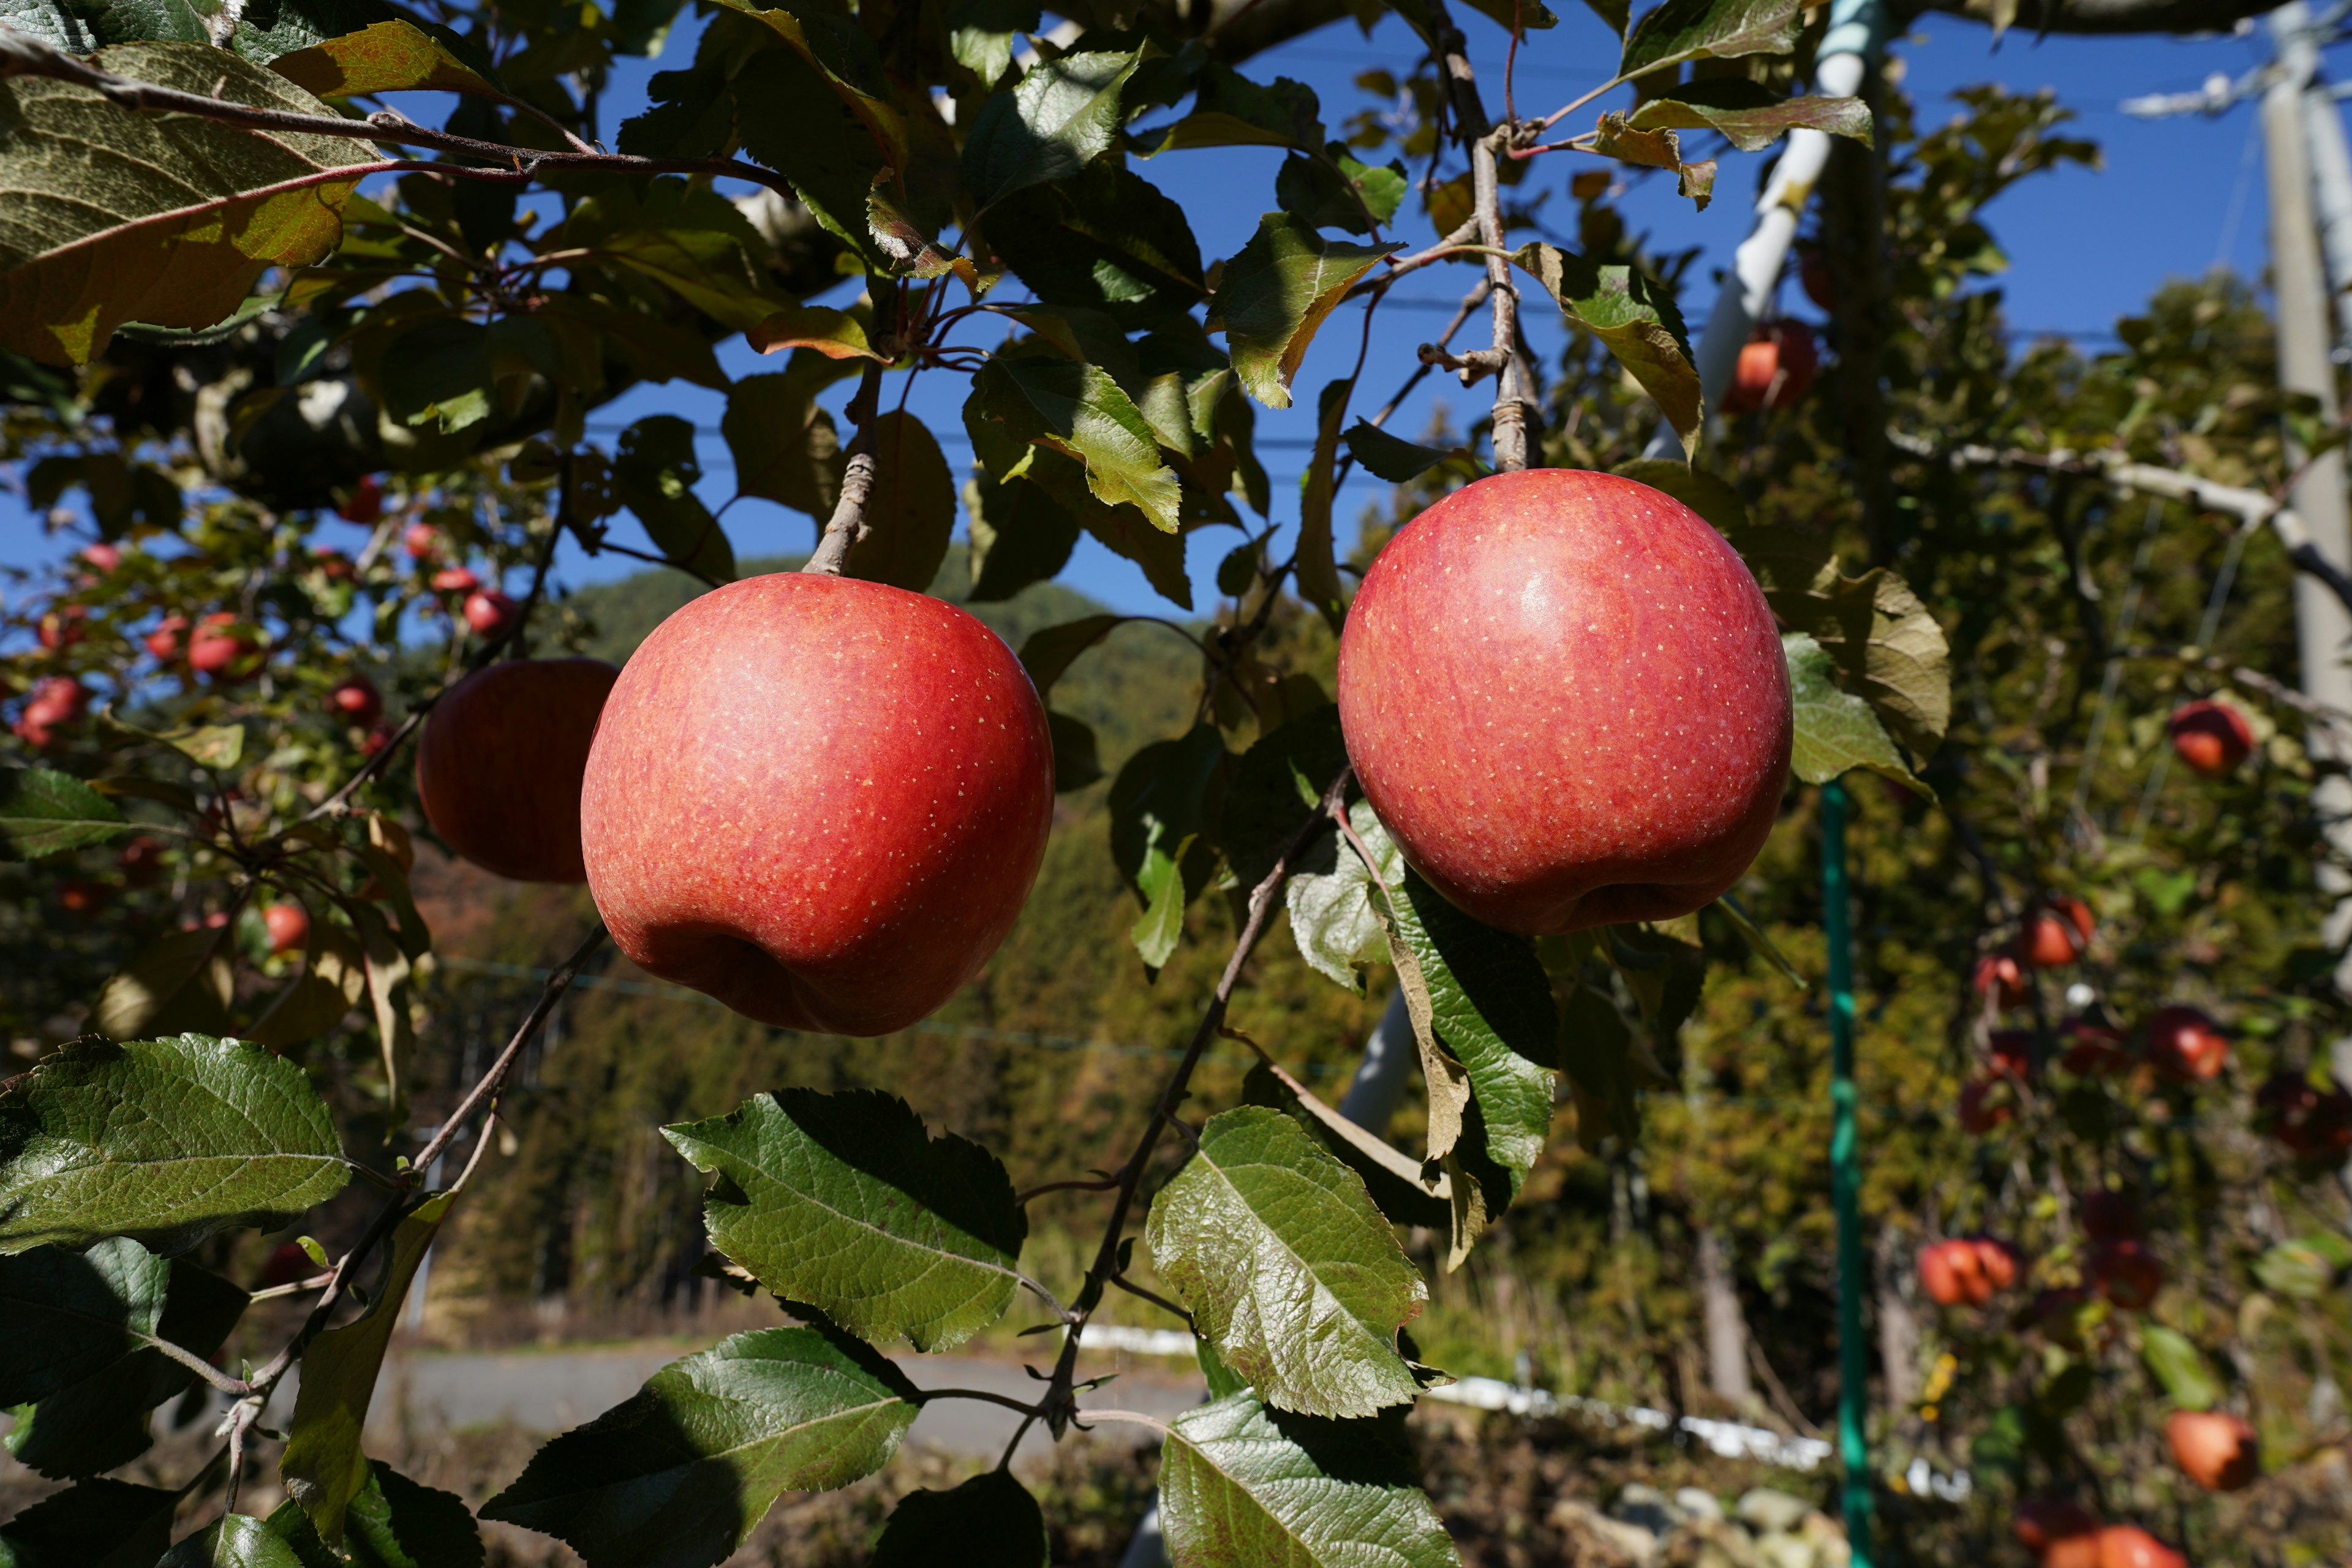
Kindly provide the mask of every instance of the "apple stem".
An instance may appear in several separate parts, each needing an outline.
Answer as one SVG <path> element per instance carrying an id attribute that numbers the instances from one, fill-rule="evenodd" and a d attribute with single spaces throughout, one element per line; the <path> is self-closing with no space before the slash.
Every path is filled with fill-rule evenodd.
<path id="1" fill-rule="evenodd" d="M 803 571 L 828 575 L 839 575 L 851 551 L 869 531 L 864 514 L 876 479 L 877 465 L 872 450 L 883 365 L 877 361 L 867 365 L 858 389 L 845 411 L 857 426 L 835 507 Z"/>

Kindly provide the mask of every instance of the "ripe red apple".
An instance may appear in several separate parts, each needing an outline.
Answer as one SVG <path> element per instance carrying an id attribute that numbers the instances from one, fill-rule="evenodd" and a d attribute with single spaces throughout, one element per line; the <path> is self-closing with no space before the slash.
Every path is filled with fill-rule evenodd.
<path id="1" fill-rule="evenodd" d="M 2129 1068 L 2133 1059 L 2121 1033 L 2077 1017 L 2061 1025 L 2061 1033 L 2071 1042 L 2060 1060 L 2064 1071 L 2078 1076 L 2118 1076 Z"/>
<path id="2" fill-rule="evenodd" d="M 1747 414 L 1791 406 L 1807 394 L 1818 373 L 1819 354 L 1811 328 L 1800 321 L 1785 320 L 1759 324 L 1750 342 L 1741 348 L 1731 384 L 1721 398 L 1721 411 L 1727 414 Z"/>
<path id="3" fill-rule="evenodd" d="M 2000 1079 L 1971 1079 L 1963 1085 L 1958 1102 L 1958 1120 L 1963 1131 L 1982 1137 L 2013 1118 L 2015 1111 L 2013 1095 Z"/>
<path id="4" fill-rule="evenodd" d="M 1993 1075 L 2023 1081 L 2032 1078 L 2032 1035 L 2025 1030 L 2006 1029 L 1992 1032 L 1988 1042 Z"/>
<path id="5" fill-rule="evenodd" d="M 1979 1276 L 1988 1286 L 1988 1297 L 2007 1291 L 2016 1285 L 2021 1264 L 2021 1255 L 2011 1244 L 1998 1237 L 1980 1236 L 1965 1239 L 1977 1259 Z"/>
<path id="6" fill-rule="evenodd" d="M 259 640 L 250 630 L 238 629 L 236 615 L 224 611 L 206 615 L 200 619 L 188 641 L 188 663 L 193 671 L 212 676 L 220 682 L 232 684 L 251 678 L 261 667 Z"/>
<path id="7" fill-rule="evenodd" d="M 460 566 L 442 569 L 434 573 L 430 581 L 432 588 L 437 592 L 453 593 L 470 593 L 480 586 L 480 580 L 471 570 Z"/>
<path id="8" fill-rule="evenodd" d="M 604 710 L 581 796 L 581 837 L 592 891 L 620 950 L 650 973 L 705 991 L 748 1016 L 779 1026 L 869 1036 L 904 1027 L 935 1010 L 982 967 L 1013 926 L 1042 860 L 1053 809 L 1052 757 L 1044 709 L 1020 662 L 983 624 L 948 604 L 884 584 L 798 572 L 744 579 L 695 600 L 659 626 L 631 658 Z"/>
<path id="9" fill-rule="evenodd" d="M 81 917 L 94 916 L 104 906 L 110 898 L 110 889 L 103 884 L 83 879 L 70 879 L 58 884 L 58 903 L 66 912 Z"/>
<path id="10" fill-rule="evenodd" d="M 63 739 L 59 731 L 77 722 L 87 710 L 88 693 L 76 679 L 68 677 L 51 677 L 41 681 L 26 702 L 13 726 L 14 733 L 37 750 L 49 750 Z"/>
<path id="11" fill-rule="evenodd" d="M 2083 900 L 2074 898 L 2053 898 L 2029 916 L 2025 930 L 2021 956 L 2029 963 L 2042 968 L 2059 967 L 2074 963 L 2086 952 L 2096 929 L 2092 912 Z"/>
<path id="12" fill-rule="evenodd" d="M 2102 1294 L 2116 1307 L 2130 1310 L 2145 1310 L 2154 1300 L 2166 1282 L 2163 1265 L 2137 1240 L 2120 1240 L 2102 1243 L 2093 1248 L 2090 1259 L 2091 1269 Z"/>
<path id="13" fill-rule="evenodd" d="M 2157 1012 L 2147 1026 L 2147 1058 L 2162 1075 L 2182 1083 L 2210 1082 L 2220 1075 L 2230 1053 L 2228 1040 L 2211 1020 L 2195 1008 L 2170 1005 Z"/>
<path id="14" fill-rule="evenodd" d="M 2255 737 L 2248 719 L 2232 705 L 2204 699 L 2181 705 L 2168 717 L 2168 727 L 2175 752 L 2185 765 L 2207 779 L 2221 778 L 2239 767 L 2254 750 Z"/>
<path id="15" fill-rule="evenodd" d="M 2095 1563 L 2095 1537 L 2101 1522 L 2097 1515 L 2073 1500 L 2044 1495 L 2021 1499 L 2012 1516 L 2012 1531 L 2017 1541 L 2030 1552 L 2043 1556 L 2061 1542 L 2088 1539 L 2095 1542 L 2092 1562 Z"/>
<path id="16" fill-rule="evenodd" d="M 262 911 L 262 918 L 269 941 L 269 952 L 281 954 L 301 948 L 307 941 L 310 921 L 306 910 L 299 903 L 280 902 L 267 906 Z"/>
<path id="17" fill-rule="evenodd" d="M 1339 714 L 1359 781 L 1409 862 L 1445 897 L 1481 921 L 1523 934 L 1563 933 L 1614 921 L 1667 920 L 1704 906 L 1736 883 L 1769 835 L 1786 782 L 1792 725 L 1785 659 L 1770 611 L 1748 570 L 1718 533 L 1679 501 L 1632 480 L 1579 470 L 1533 469 L 1484 478 L 1441 500 L 1397 533 L 1368 572 L 1342 634 L 1338 668 Z"/>
<path id="18" fill-rule="evenodd" d="M 511 626 L 519 611 L 517 602 L 502 592 L 493 589 L 484 589 L 470 593 L 464 602 L 462 613 L 469 627 L 478 635 L 487 638 L 499 636 Z"/>
<path id="19" fill-rule="evenodd" d="M 2086 1237 L 2095 1242 L 2138 1241 L 2144 1238 L 2144 1226 L 2137 1203 L 2129 1193 L 2109 1188 L 2096 1188 L 2085 1194 L 2079 1206 L 2080 1224 Z"/>
<path id="20" fill-rule="evenodd" d="M 128 841 L 118 857 L 118 867 L 126 884 L 133 888 L 150 887 L 160 879 L 163 868 L 161 859 L 164 845 L 161 839 L 143 835 Z"/>
<path id="21" fill-rule="evenodd" d="M 336 507 L 337 514 L 349 522 L 371 526 L 380 519 L 383 509 L 383 493 L 381 482 L 373 474 L 360 478 L 350 495 Z"/>
<path id="22" fill-rule="evenodd" d="M 2304 1074 L 2288 1071 L 2272 1075 L 2258 1090 L 2255 1101 L 2259 1121 L 2289 1151 L 2302 1157 L 2336 1161 L 2352 1150 L 2352 1092 L 2337 1085 L 2323 1091 Z"/>
<path id="23" fill-rule="evenodd" d="M 416 522 L 411 524 L 404 531 L 402 538 L 404 550 L 411 558 L 421 562 L 437 553 L 441 545 L 440 531 L 429 523 Z"/>
<path id="24" fill-rule="evenodd" d="M 416 773 L 421 805 L 435 829 L 454 853 L 500 876 L 525 881 L 575 883 L 586 880 L 581 845 L 581 783 L 600 715 L 619 672 L 601 659 L 512 660 L 488 666 L 461 679 L 435 703 L 419 739 Z M 707 871 L 720 844 L 678 844 L 680 859 L 697 872 Z"/>
<path id="25" fill-rule="evenodd" d="M 372 728 L 382 715 L 383 702 L 380 691 L 368 678 L 354 675 L 347 678 L 330 689 L 325 700 L 326 709 L 332 717 L 347 724 L 362 729 Z"/>
<path id="26" fill-rule="evenodd" d="M 2252 1425 L 2237 1416 L 2221 1412 L 2176 1411 L 2167 1419 L 2166 1435 L 2178 1466 L 2193 1480 L 2209 1490 L 2235 1491 L 2248 1485 L 2260 1474 L 2259 1441 Z"/>
<path id="27" fill-rule="evenodd" d="M 37 640 L 43 650 L 55 651 L 83 641 L 87 635 L 87 607 L 79 605 L 64 605 L 49 610 L 39 618 L 37 629 Z"/>
<path id="28" fill-rule="evenodd" d="M 1958 1239 L 1948 1239 L 1924 1246 L 1917 1254 L 1917 1270 L 1922 1286 L 1931 1300 L 1940 1306 L 1955 1306 L 1979 1300 L 1981 1283 L 1980 1262 L 1974 1249 Z"/>
<path id="29" fill-rule="evenodd" d="M 122 557 L 121 549 L 110 542 L 98 542 L 86 547 L 79 552 L 79 559 L 100 575 L 109 574 L 120 566 Z"/>
<path id="30" fill-rule="evenodd" d="M 176 615 L 165 616 L 144 637 L 143 646 L 152 657 L 167 663 L 176 659 L 181 652 L 181 639 L 188 626 L 186 617 Z"/>
<path id="31" fill-rule="evenodd" d="M 2187 1557 L 2136 1525 L 2108 1525 L 2100 1531 L 2098 1568 L 2188 1568 Z"/>
<path id="32" fill-rule="evenodd" d="M 1971 985 L 1979 995 L 1991 995 L 2000 1008 L 2011 1008 L 2023 1005 L 2029 999 L 2022 970 L 2013 956 L 2005 952 L 1983 955 L 1977 962 L 1972 975 Z"/>

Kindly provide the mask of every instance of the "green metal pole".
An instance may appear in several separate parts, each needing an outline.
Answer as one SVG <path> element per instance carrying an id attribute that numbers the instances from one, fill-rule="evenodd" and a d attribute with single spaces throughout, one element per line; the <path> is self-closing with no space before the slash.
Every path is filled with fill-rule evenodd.
<path id="1" fill-rule="evenodd" d="M 1854 1080 L 1850 892 L 1845 867 L 1845 828 L 1848 802 L 1842 780 L 1832 779 L 1822 789 L 1822 867 L 1832 1051 L 1832 1138 L 1831 1158 L 1837 1244 L 1840 1367 L 1839 1444 L 1843 1477 L 1842 1500 L 1853 1568 L 1872 1568 L 1873 1492 L 1866 1436 L 1867 1359 L 1862 1327 L 1863 1254 L 1859 1208 L 1857 1095 Z"/>

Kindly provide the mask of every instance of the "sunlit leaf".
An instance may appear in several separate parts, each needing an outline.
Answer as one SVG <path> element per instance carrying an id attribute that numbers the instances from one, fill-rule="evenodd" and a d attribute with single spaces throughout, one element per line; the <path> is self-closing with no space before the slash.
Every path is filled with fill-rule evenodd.
<path id="1" fill-rule="evenodd" d="M 1638 132 L 1699 129 L 1719 132 L 1740 151 L 1758 152 L 1793 129 L 1811 129 L 1871 144 L 1874 122 L 1867 103 L 1856 97 L 1784 97 L 1747 78 L 1727 77 L 1695 81 L 1677 88 L 1665 96 L 1645 100 L 1625 117 L 1628 126 Z"/>
<path id="2" fill-rule="evenodd" d="M 381 1461 L 370 1461 L 366 1486 L 352 1498 L 345 1513 L 342 1546 L 348 1559 L 328 1546 L 299 1503 L 289 1499 L 268 1517 L 268 1531 L 291 1545 L 306 1568 L 480 1568 L 487 1553 L 471 1511 L 458 1496 L 412 1481 Z"/>
<path id="3" fill-rule="evenodd" d="M 119 807 L 88 784 L 68 773 L 39 768 L 0 768 L 0 849 L 7 859 L 29 859 L 105 842 L 131 829 Z"/>
<path id="4" fill-rule="evenodd" d="M 1793 47 L 1801 7 L 1801 0 L 1669 0 L 1643 16 L 1626 38 L 1619 68 L 1620 77 L 1631 77 L 1689 59 L 1785 53 Z"/>
<path id="5" fill-rule="evenodd" d="M 1120 93 L 1140 60 L 1137 53 L 1078 52 L 1033 65 L 1011 94 L 991 95 L 974 119 L 962 153 L 966 181 L 982 211 L 1014 191 L 1073 175 L 1110 147 L 1122 121 Z"/>
<path id="6" fill-rule="evenodd" d="M 1912 773 L 1870 704 L 1836 686 L 1832 677 L 1830 657 L 1811 637 L 1801 632 L 1785 635 L 1782 639 L 1789 669 L 1794 723 L 1790 766 L 1800 778 L 1813 784 L 1824 783 L 1857 767 L 1875 771 L 1932 798 L 1932 792 Z"/>
<path id="7" fill-rule="evenodd" d="M 1056 357 L 1002 356 L 992 359 L 975 377 L 964 411 L 965 427 L 982 460 L 1001 481 L 1028 473 L 1031 447 L 1045 447 L 1082 462 L 1088 491 L 1106 507 L 1133 506 L 1155 526 L 1172 535 L 1179 528 L 1180 483 L 1160 456 L 1156 434 L 1126 392 L 1103 368 Z"/>
<path id="8" fill-rule="evenodd" d="M 415 89 L 496 96 L 499 89 L 457 57 L 446 43 L 406 21 L 394 18 L 275 58 L 269 68 L 319 97 L 352 96 Z"/>
<path id="9" fill-rule="evenodd" d="M 1685 325 L 1672 294 L 1638 268 L 1622 264 L 1599 264 L 1539 242 L 1524 245 L 1511 256 L 1514 263 L 1542 282 L 1571 325 L 1591 332 L 1643 386 L 1681 438 L 1686 455 L 1695 448 L 1702 412 L 1700 386 Z"/>
<path id="10" fill-rule="evenodd" d="M 1232 362 L 1248 393 L 1273 408 L 1290 406 L 1291 383 L 1318 330 L 1351 286 L 1383 258 L 1400 247 L 1394 245 L 1365 246 L 1327 239 L 1300 219 L 1280 212 L 1263 215 L 1256 234 L 1226 266 L 1211 304 L 1210 330 L 1224 331 Z"/>
<path id="11" fill-rule="evenodd" d="M 2222 1387 L 2196 1345 L 2178 1331 L 2152 1322 L 2141 1326 L 2141 1348 L 2144 1360 L 2176 1407 L 2197 1412 L 2210 1409 L 2221 1398 Z"/>

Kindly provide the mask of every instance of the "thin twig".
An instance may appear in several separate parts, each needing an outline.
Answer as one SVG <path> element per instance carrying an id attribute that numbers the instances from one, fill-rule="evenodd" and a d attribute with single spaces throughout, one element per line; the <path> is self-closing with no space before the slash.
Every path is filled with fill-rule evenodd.
<path id="1" fill-rule="evenodd" d="M 215 1388 L 234 1397 L 243 1397 L 252 1390 L 245 1381 L 236 1378 L 173 1342 L 157 1336 L 134 1331 L 132 1336 L 145 1345 L 191 1371 Z"/>
<path id="2" fill-rule="evenodd" d="M 1109 1283 L 1183 1320 L 1189 1329 L 1194 1322 L 1193 1316 L 1189 1310 L 1129 1279 L 1123 1275 L 1113 1275 Z"/>
<path id="3" fill-rule="evenodd" d="M 509 1072 L 586 963 L 606 939 L 606 926 L 601 921 L 548 978 L 539 999 L 492 1066 L 446 1120 L 435 1136 L 411 1163 L 417 1172 L 428 1171 L 476 1110 L 498 1092 Z"/>
<path id="4" fill-rule="evenodd" d="M 1117 1177 L 1104 1177 L 1097 1179 L 1067 1179 L 1044 1183 L 1018 1193 L 1015 1197 L 1016 1205 L 1024 1206 L 1034 1198 L 1058 1191 L 1109 1191 L 1120 1184 Z"/>
<path id="5" fill-rule="evenodd" d="M 873 450 L 883 364 L 877 362 L 867 364 L 859 387 L 845 409 L 856 428 L 835 509 L 803 571 L 838 576 L 851 551 L 868 531 L 864 513 L 876 479 L 877 464 Z"/>
<path id="6" fill-rule="evenodd" d="M 1033 1418 L 1044 1414 L 1039 1405 L 987 1391 L 955 1388 L 919 1390 L 919 1402 L 925 1403 L 940 1399 L 965 1399 L 992 1404 L 1019 1412 Z"/>

